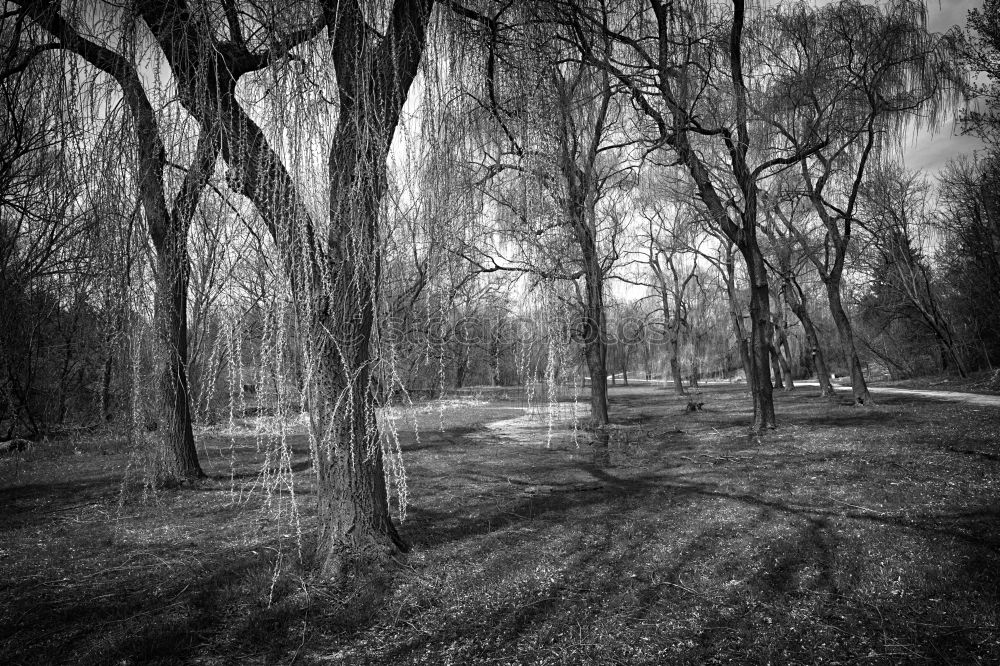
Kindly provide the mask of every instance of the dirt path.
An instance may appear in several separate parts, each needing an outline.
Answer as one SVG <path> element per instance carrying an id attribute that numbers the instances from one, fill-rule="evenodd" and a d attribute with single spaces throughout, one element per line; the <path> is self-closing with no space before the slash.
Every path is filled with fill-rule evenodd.
<path id="1" fill-rule="evenodd" d="M 917 397 L 954 402 L 959 402 L 977 406 L 1000 407 L 1000 396 L 976 394 L 951 391 L 930 390 L 887 387 L 869 386 L 869 391 L 876 395 L 893 395 Z M 847 392 L 851 390 L 850 386 L 834 385 L 836 391 Z M 818 387 L 818 382 L 796 382 L 796 385 Z"/>

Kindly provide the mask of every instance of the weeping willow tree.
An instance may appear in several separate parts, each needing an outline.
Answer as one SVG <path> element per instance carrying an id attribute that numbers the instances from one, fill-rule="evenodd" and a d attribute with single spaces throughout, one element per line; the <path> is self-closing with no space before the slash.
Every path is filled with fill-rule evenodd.
<path id="1" fill-rule="evenodd" d="M 222 154 L 229 167 L 229 185 L 254 203 L 277 247 L 289 281 L 307 373 L 306 389 L 318 482 L 321 522 L 318 554 L 325 572 L 336 577 L 355 563 L 381 561 L 406 547 L 390 518 L 382 444 L 377 426 L 374 376 L 378 359 L 374 346 L 378 293 L 381 276 L 380 235 L 381 204 L 387 187 L 386 160 L 406 100 L 422 59 L 433 2 L 425 1 L 363 7 L 358 3 L 327 2 L 313 18 L 305 5 L 297 18 L 306 26 L 277 34 L 271 28 L 267 40 L 251 32 L 244 36 L 243 23 L 255 24 L 250 13 L 227 11 L 227 37 L 221 40 L 206 16 L 180 2 L 139 4 L 137 10 L 159 43 L 178 80 L 187 109 L 206 127 L 218 126 Z M 326 154 L 327 207 L 323 217 L 314 216 L 308 199 L 265 134 L 236 97 L 238 78 L 288 56 L 290 48 L 319 34 L 323 27 L 335 80 L 325 77 L 324 84 L 335 89 L 336 115 Z M 200 71 L 208 63 L 213 76 L 205 78 Z M 262 50 L 259 43 L 276 44 Z"/>
<path id="2" fill-rule="evenodd" d="M 590 389 L 590 425 L 599 433 L 595 444 L 606 446 L 608 437 L 600 435 L 608 424 L 606 283 L 619 255 L 624 218 L 623 206 L 638 160 L 628 152 L 632 142 L 625 127 L 629 112 L 607 72 L 583 62 L 570 44 L 571 31 L 554 20 L 550 3 L 505 3 L 472 25 L 478 27 L 465 41 L 472 47 L 463 64 L 461 98 L 468 109 L 470 134 L 475 137 L 455 159 L 475 165 L 473 187 L 486 204 L 479 234 L 458 251 L 480 272 L 506 272 L 524 275 L 531 281 L 547 283 L 544 297 L 569 295 L 570 306 L 577 314 L 572 336 L 586 366 Z"/>
<path id="3" fill-rule="evenodd" d="M 842 300 L 843 276 L 858 220 L 861 190 L 870 169 L 896 157 L 909 127 L 935 129 L 957 104 L 960 76 L 943 39 L 926 30 L 926 6 L 922 0 L 895 0 L 882 4 L 865 4 L 855 0 L 842 0 L 816 9 L 803 3 L 774 11 L 768 24 L 773 34 L 768 53 L 781 66 L 776 68 L 777 86 L 787 93 L 766 107 L 768 124 L 799 151 L 821 136 L 824 144 L 800 164 L 800 179 L 792 188 L 813 207 L 822 241 L 811 239 L 808 228 L 791 222 L 791 215 L 777 214 L 806 251 L 824 283 L 843 352 L 848 361 L 855 404 L 872 403 L 857 351 L 852 325 Z"/>
<path id="4" fill-rule="evenodd" d="M 77 55 L 93 69 L 70 66 L 69 77 L 94 78 L 94 69 L 111 78 L 118 87 L 102 93 L 122 102 L 128 110 L 132 133 L 122 147 L 135 145 L 134 177 L 149 236 L 155 250 L 153 331 L 157 341 L 154 347 L 157 394 L 151 401 L 143 424 L 162 449 L 162 467 L 155 472 L 157 483 L 203 477 L 194 444 L 187 372 L 187 292 L 188 280 L 187 231 L 205 183 L 213 171 L 218 149 L 211 133 L 203 133 L 187 172 L 171 197 L 167 190 L 166 168 L 168 159 L 163 122 L 141 81 L 139 64 L 145 57 L 133 33 L 127 30 L 127 18 L 97 7 L 83 5 L 61 8 L 56 2 L 16 2 L 21 19 L 40 28 L 49 38 L 34 36 L 25 42 L 24 48 L 37 54 L 57 48 Z M 109 31 L 122 48 L 120 53 L 85 33 L 95 25 L 98 31 Z"/>
<path id="5" fill-rule="evenodd" d="M 162 385 L 160 429 L 193 453 L 186 374 L 187 228 L 218 155 L 224 159 L 229 188 L 250 200 L 272 239 L 291 297 L 294 332 L 300 346 L 321 516 L 318 557 L 327 573 L 338 575 L 354 562 L 379 561 L 406 548 L 390 518 L 383 449 L 376 416 L 377 324 L 387 163 L 396 130 L 424 55 L 433 1 L 293 3 L 281 5 L 170 2 L 138 2 L 124 10 L 96 3 L 66 6 L 51 2 L 19 2 L 25 16 L 58 41 L 52 47 L 71 51 L 114 79 L 132 117 L 137 139 L 137 188 L 156 253 L 156 312 Z M 198 130 L 194 157 L 175 193 L 166 191 L 167 129 L 160 123 L 143 80 L 162 75 Z M 194 458 L 177 470 L 188 477 L 201 473 Z"/>

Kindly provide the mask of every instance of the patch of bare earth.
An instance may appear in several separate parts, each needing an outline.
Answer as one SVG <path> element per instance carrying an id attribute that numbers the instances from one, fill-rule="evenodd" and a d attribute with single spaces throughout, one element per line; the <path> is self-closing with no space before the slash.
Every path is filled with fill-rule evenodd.
<path id="1" fill-rule="evenodd" d="M 611 466 L 594 465 L 593 434 L 573 425 L 571 402 L 550 413 L 541 405 L 532 416 L 509 404 L 473 400 L 413 410 L 394 421 L 406 457 L 411 505 L 401 532 L 414 548 L 405 561 L 384 577 L 331 587 L 313 579 L 298 562 L 299 542 L 308 551 L 312 517 L 306 439 L 290 428 L 285 476 L 266 439 L 248 429 L 231 438 L 219 429 L 202 432 L 199 445 L 212 478 L 189 488 L 121 497 L 125 453 L 98 441 L 30 453 L 3 461 L 0 658 L 3 663 L 610 663 L 997 663 L 1000 659 L 998 612 L 1000 593 L 1000 410 L 890 396 L 869 410 L 820 399 L 812 388 L 777 395 L 780 429 L 759 438 L 748 436 L 749 402 L 741 387 L 713 385 L 703 388 L 704 412 L 684 413 L 687 400 L 655 388 L 612 388 Z M 295 502 L 281 479 L 295 475 Z"/>

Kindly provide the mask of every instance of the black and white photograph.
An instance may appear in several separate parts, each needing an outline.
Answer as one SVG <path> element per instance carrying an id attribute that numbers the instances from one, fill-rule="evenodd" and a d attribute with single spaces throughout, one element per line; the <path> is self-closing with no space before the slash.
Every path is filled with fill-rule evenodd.
<path id="1" fill-rule="evenodd" d="M 1000 0 L 0 0 L 0 663 L 13 665 L 794 665 L 1000 665 Z"/>

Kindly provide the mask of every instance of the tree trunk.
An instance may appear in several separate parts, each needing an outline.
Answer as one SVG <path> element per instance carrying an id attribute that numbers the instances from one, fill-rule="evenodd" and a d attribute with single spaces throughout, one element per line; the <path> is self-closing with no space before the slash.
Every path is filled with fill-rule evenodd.
<path id="1" fill-rule="evenodd" d="M 759 433 L 766 429 L 776 427 L 772 387 L 768 363 L 770 350 L 770 300 L 768 283 L 763 256 L 752 235 L 748 235 L 740 248 L 746 261 L 750 282 L 751 348 L 750 358 L 753 380 L 751 384 L 754 404 L 754 420 L 752 431 Z"/>
<path id="2" fill-rule="evenodd" d="M 591 378 L 590 394 L 592 426 L 600 433 L 609 422 L 607 398 L 607 343 L 604 300 L 603 295 L 603 274 L 597 247 L 593 217 L 595 213 L 590 199 L 584 176 L 574 164 L 564 166 L 571 191 L 568 214 L 583 260 L 585 286 L 583 309 L 583 338 L 584 352 Z M 598 448 L 607 447 L 607 437 L 599 437 L 596 443 Z"/>
<path id="3" fill-rule="evenodd" d="M 407 550 L 390 517 L 382 451 L 371 389 L 371 368 L 368 348 L 371 329 L 371 309 L 369 305 L 360 322 L 331 321 L 327 329 L 314 329 L 312 342 L 319 366 L 310 387 L 312 431 L 318 445 L 318 491 L 321 528 L 317 554 L 323 572 L 333 578 L 339 578 L 359 565 L 380 567 L 394 554 Z M 329 331 L 344 331 L 351 328 L 358 337 L 352 346 L 349 337 L 337 335 L 343 356 L 332 348 Z"/>
<path id="4" fill-rule="evenodd" d="M 675 393 L 678 395 L 686 395 L 683 383 L 679 360 L 679 344 L 676 336 L 671 338 L 671 347 L 670 364 L 671 372 Z"/>
<path id="5" fill-rule="evenodd" d="M 680 365 L 680 337 L 681 315 L 681 294 L 675 292 L 675 301 L 673 323 L 669 330 L 671 335 L 670 342 L 670 364 L 675 393 L 682 396 L 686 394 L 683 383 Z M 666 307 L 666 299 L 664 299 L 664 304 Z M 675 282 L 675 287 L 679 288 Z"/>
<path id="6" fill-rule="evenodd" d="M 316 369 L 309 388 L 313 438 L 317 447 L 319 515 L 322 526 L 317 555 L 325 574 L 337 580 L 357 567 L 381 569 L 393 555 L 407 550 L 390 517 L 384 462 L 376 413 L 373 346 L 376 305 L 381 276 L 378 208 L 386 187 L 386 164 L 367 162 L 357 150 L 378 138 L 365 135 L 365 128 L 343 119 L 330 153 L 331 186 L 329 247 L 333 248 L 328 266 L 309 265 L 299 284 L 309 278 L 311 306 L 297 303 L 296 312 L 313 312 L 309 339 L 311 361 Z"/>
<path id="7" fill-rule="evenodd" d="M 771 370 L 773 377 L 773 388 L 784 390 L 783 378 L 784 374 L 780 361 L 777 347 L 772 343 L 769 347 L 769 354 L 771 366 Z"/>
<path id="8" fill-rule="evenodd" d="M 154 305 L 155 339 L 155 371 L 157 378 L 159 396 L 156 401 L 156 426 L 155 437 L 165 449 L 167 465 L 162 481 L 180 481 L 203 477 L 193 438 L 187 370 L 187 303 L 188 267 L 186 230 L 174 226 L 162 237 L 154 237 L 156 252 L 156 271 Z"/>
<path id="9" fill-rule="evenodd" d="M 840 292 L 840 279 L 832 276 L 825 281 L 832 315 L 837 328 L 843 351 L 849 365 L 854 403 L 858 405 L 872 404 L 872 400 L 865 380 L 855 345 L 852 326 L 842 304 Z"/>
<path id="10" fill-rule="evenodd" d="M 456 366 L 454 385 L 455 390 L 463 388 L 466 375 L 469 363 L 469 355 L 464 343 L 460 339 L 455 342 L 459 347 Z"/>
<path id="11" fill-rule="evenodd" d="M 816 377 L 819 381 L 820 393 L 823 397 L 828 398 L 834 396 L 833 384 L 830 383 L 830 371 L 826 364 L 826 359 L 823 353 L 823 349 L 819 343 L 819 337 L 805 304 L 790 302 L 792 311 L 802 324 L 802 328 L 806 333 L 806 340 L 809 344 L 809 348 L 816 373 Z"/>
<path id="12" fill-rule="evenodd" d="M 794 381 L 792 369 L 792 357 L 787 335 L 781 333 L 780 340 L 778 347 L 779 357 L 779 362 L 784 375 L 783 379 L 786 391 L 790 391 L 794 389 Z"/>
<path id="13" fill-rule="evenodd" d="M 112 420 L 111 404 L 111 389 L 113 366 L 113 355 L 109 349 L 106 353 L 105 361 L 103 365 L 101 396 L 101 417 L 104 422 L 108 422 Z"/>
<path id="14" fill-rule="evenodd" d="M 748 341 L 744 329 L 741 310 L 739 306 L 735 286 L 735 269 L 730 246 L 729 245 L 724 275 L 726 286 L 730 320 L 744 372 L 747 385 L 752 387 L 752 377 L 753 373 Z"/>
<path id="15" fill-rule="evenodd" d="M 810 316 L 804 295 L 798 289 L 789 279 L 784 279 L 782 286 L 785 295 L 785 299 L 793 312 L 802 324 L 810 350 L 817 378 L 820 385 L 822 397 L 834 397 L 835 392 L 830 380 L 830 374 L 815 326 Z"/>

